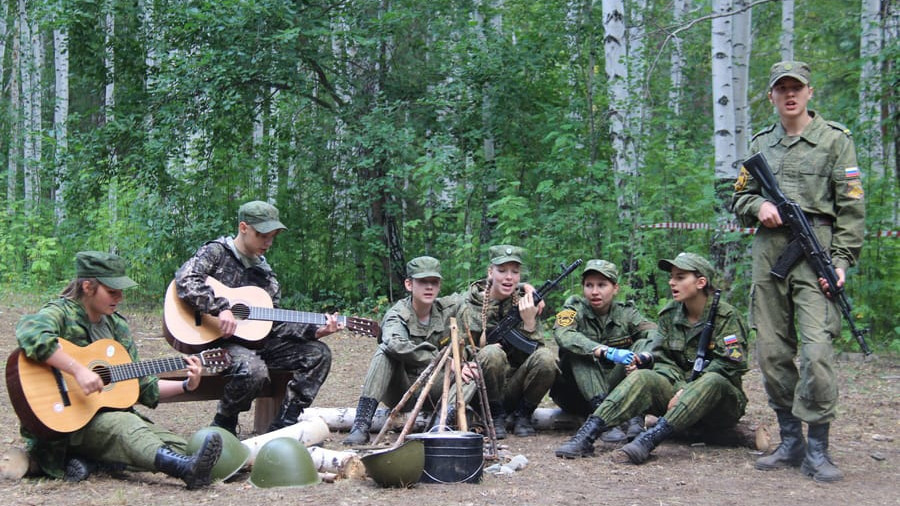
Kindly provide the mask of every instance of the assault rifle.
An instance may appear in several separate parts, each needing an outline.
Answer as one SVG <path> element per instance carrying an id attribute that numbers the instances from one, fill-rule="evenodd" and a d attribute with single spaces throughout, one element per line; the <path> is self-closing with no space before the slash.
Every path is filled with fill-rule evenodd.
<path id="1" fill-rule="evenodd" d="M 791 228 L 793 238 L 788 246 L 778 259 L 771 272 L 774 277 L 783 280 L 799 260 L 804 257 L 818 277 L 826 280 L 831 297 L 836 300 L 842 313 L 849 325 L 851 332 L 866 356 L 872 353 L 863 337 L 869 329 L 857 329 L 852 316 L 852 308 L 842 287 L 838 287 L 838 277 L 829 254 L 820 244 L 806 216 L 798 204 L 788 199 L 780 189 L 763 154 L 757 153 L 745 161 L 743 165 L 760 184 L 764 193 L 775 205 L 783 222 Z"/>
<path id="2" fill-rule="evenodd" d="M 710 345 L 712 341 L 719 302 L 721 294 L 721 290 L 715 290 L 708 318 L 701 332 L 696 356 L 693 367 L 692 374 L 688 382 L 692 382 L 698 378 L 709 363 L 708 352 L 711 347 Z"/>
<path id="3" fill-rule="evenodd" d="M 524 336 L 517 328 L 522 321 L 518 308 L 514 306 L 506 316 L 487 334 L 487 343 L 491 344 L 499 342 L 504 348 L 511 346 L 529 355 L 538 347 L 538 343 Z M 563 272 L 555 279 L 547 281 L 533 293 L 534 304 L 536 305 L 566 277 L 570 274 L 583 262 L 578 259 L 566 268 L 563 263 Z"/>

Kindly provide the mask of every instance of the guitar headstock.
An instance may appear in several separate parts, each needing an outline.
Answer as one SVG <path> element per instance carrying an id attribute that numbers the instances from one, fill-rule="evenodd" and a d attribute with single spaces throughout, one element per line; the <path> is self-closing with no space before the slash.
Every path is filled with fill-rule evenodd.
<path id="1" fill-rule="evenodd" d="M 380 338 L 381 330 L 379 323 L 373 320 L 359 317 L 347 317 L 346 321 L 347 329 L 351 331 L 351 332 L 363 334 L 370 337 Z"/>
<path id="2" fill-rule="evenodd" d="M 205 350 L 196 355 L 200 358 L 202 366 L 212 372 L 217 373 L 227 368 L 231 365 L 232 359 L 227 350 L 220 348 L 215 348 L 211 349 Z"/>

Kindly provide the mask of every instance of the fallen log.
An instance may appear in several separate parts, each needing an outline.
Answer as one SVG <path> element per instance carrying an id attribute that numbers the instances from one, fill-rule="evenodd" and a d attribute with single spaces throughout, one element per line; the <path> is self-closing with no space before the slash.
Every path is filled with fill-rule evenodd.
<path id="1" fill-rule="evenodd" d="M 308 447 L 321 443 L 330 436 L 330 431 L 328 426 L 325 421 L 318 417 L 306 417 L 293 425 L 248 439 L 242 441 L 243 444 L 250 449 L 250 457 L 246 465 L 252 465 L 260 449 L 268 442 L 274 439 L 282 437 L 288 437 L 296 439 Z"/>
<path id="2" fill-rule="evenodd" d="M 354 451 L 341 451 L 331 450 L 316 446 L 309 447 L 310 454 L 317 469 L 320 473 L 328 473 L 333 474 L 340 478 L 364 479 L 366 475 L 366 471 L 359 455 Z"/>

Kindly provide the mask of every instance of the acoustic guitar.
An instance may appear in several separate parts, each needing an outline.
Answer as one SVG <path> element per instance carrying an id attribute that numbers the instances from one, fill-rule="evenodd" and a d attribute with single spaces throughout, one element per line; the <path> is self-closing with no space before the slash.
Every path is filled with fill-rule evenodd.
<path id="1" fill-rule="evenodd" d="M 237 321 L 237 327 L 232 338 L 249 348 L 260 347 L 263 339 L 269 334 L 275 321 L 322 325 L 326 325 L 327 319 L 326 314 L 274 308 L 272 299 L 264 289 L 254 286 L 247 286 L 232 288 L 225 285 L 210 275 L 205 282 L 213 291 L 216 297 L 226 298 Z M 185 353 L 193 353 L 207 348 L 221 338 L 218 318 L 208 314 L 200 314 L 178 296 L 174 280 L 167 287 L 164 305 L 163 332 L 168 342 L 176 349 Z M 338 322 L 346 327 L 349 331 L 373 337 L 380 337 L 381 330 L 378 322 L 365 318 L 338 316 Z"/>
<path id="2" fill-rule="evenodd" d="M 101 377 L 105 386 L 101 392 L 85 395 L 74 376 L 46 364 L 29 359 L 19 347 L 7 359 L 6 372 L 7 389 L 13 407 L 23 426 L 34 435 L 44 438 L 56 438 L 83 428 L 101 408 L 124 409 L 131 407 L 137 402 L 140 391 L 138 378 L 188 368 L 188 361 L 182 356 L 133 362 L 125 347 L 117 341 L 110 339 L 102 339 L 82 348 L 60 337 L 58 341 L 62 349 L 79 363 L 91 369 Z M 216 371 L 226 368 L 231 362 L 231 356 L 224 349 L 209 349 L 197 355 L 205 368 Z"/>

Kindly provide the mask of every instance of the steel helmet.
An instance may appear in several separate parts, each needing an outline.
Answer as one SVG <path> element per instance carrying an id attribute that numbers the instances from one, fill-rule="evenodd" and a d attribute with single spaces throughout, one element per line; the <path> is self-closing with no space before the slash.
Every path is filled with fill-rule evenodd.
<path id="1" fill-rule="evenodd" d="M 305 446 L 296 439 L 289 437 L 279 437 L 266 442 L 260 449 L 255 459 L 249 480 L 252 485 L 261 488 L 284 487 L 299 487 L 316 484 L 321 481 L 311 456 Z"/>
<path id="2" fill-rule="evenodd" d="M 378 484 L 385 487 L 410 487 L 418 482 L 423 472 L 425 463 L 425 454 L 424 445 L 421 440 L 408 440 L 399 447 L 375 452 L 365 456 L 361 459 L 369 476 Z"/>
<path id="3" fill-rule="evenodd" d="M 225 429 L 220 427 L 206 427 L 195 432 L 192 436 L 188 444 L 188 450 L 189 454 L 195 453 L 201 446 L 208 434 L 213 432 L 217 433 L 222 437 L 223 445 L 221 455 L 211 472 L 211 478 L 214 480 L 227 480 L 244 466 L 250 458 L 250 449 L 239 441 L 232 433 Z"/>

